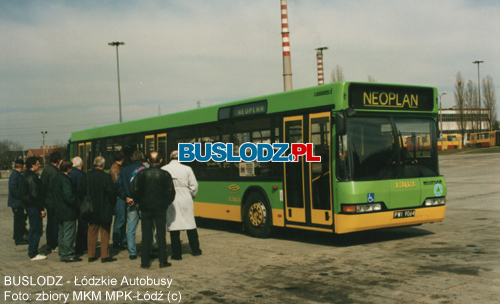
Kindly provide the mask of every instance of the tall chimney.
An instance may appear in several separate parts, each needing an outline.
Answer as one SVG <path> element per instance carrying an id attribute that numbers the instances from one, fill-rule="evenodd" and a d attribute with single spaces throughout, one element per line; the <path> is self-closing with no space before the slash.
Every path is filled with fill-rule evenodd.
<path id="1" fill-rule="evenodd" d="M 283 60 L 283 67 L 284 87 L 284 91 L 288 91 L 293 89 L 292 86 L 292 77 L 291 64 L 290 49 L 289 30 L 288 23 L 287 4 L 287 0 L 281 0 L 281 12 L 282 34 L 282 38 Z"/>
<path id="2" fill-rule="evenodd" d="M 323 62 L 323 50 L 327 50 L 329 48 L 327 47 L 318 47 L 320 48 L 316 48 L 317 54 L 316 52 L 317 59 L 317 63 L 318 81 L 318 85 L 320 85 L 324 84 Z"/>

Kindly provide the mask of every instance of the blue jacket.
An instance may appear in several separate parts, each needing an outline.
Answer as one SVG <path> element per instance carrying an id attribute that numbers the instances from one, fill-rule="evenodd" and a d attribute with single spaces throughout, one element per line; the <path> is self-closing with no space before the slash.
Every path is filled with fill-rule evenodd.
<path id="1" fill-rule="evenodd" d="M 137 161 L 122 169 L 115 183 L 118 196 L 125 201 L 127 197 L 132 197 L 130 189 L 130 185 L 133 177 L 137 174 L 141 167 L 144 168 L 144 166 L 141 162 Z"/>
<path id="2" fill-rule="evenodd" d="M 22 174 L 16 170 L 14 170 L 11 174 L 9 178 L 8 190 L 8 206 L 12 208 L 20 208 L 24 207 L 23 203 L 22 203 L 20 190 Z"/>
<path id="3" fill-rule="evenodd" d="M 79 186 L 81 182 L 85 175 L 81 170 L 75 167 L 73 167 L 72 170 L 68 176 L 69 176 L 72 182 L 75 193 L 77 193 L 77 197 L 79 204 L 80 204 L 83 198 L 81 196 L 79 192 Z"/>

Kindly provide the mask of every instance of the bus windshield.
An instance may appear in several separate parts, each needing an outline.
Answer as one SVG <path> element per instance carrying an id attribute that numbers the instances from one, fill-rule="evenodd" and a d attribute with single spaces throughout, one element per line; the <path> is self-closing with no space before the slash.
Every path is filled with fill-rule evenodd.
<path id="1" fill-rule="evenodd" d="M 364 181 L 390 179 L 413 178 L 435 176 L 439 175 L 437 155 L 437 147 L 435 123 L 432 119 L 424 118 L 410 118 L 378 117 L 374 118 L 362 117 L 347 117 L 346 122 L 346 135 L 339 135 L 337 161 L 338 175 L 339 179 L 349 181 Z"/>

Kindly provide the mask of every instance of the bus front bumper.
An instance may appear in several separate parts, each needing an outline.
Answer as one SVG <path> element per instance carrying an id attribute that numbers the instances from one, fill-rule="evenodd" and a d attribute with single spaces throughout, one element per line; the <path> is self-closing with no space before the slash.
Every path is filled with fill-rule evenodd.
<path id="1" fill-rule="evenodd" d="M 443 220 L 447 206 L 437 206 L 435 207 L 416 208 L 414 216 L 411 217 L 395 218 L 395 212 L 407 211 L 408 209 L 386 211 L 382 212 L 361 214 L 334 214 L 335 232 L 339 234 L 368 230 L 395 227 L 417 225 L 425 223 L 440 222 Z"/>

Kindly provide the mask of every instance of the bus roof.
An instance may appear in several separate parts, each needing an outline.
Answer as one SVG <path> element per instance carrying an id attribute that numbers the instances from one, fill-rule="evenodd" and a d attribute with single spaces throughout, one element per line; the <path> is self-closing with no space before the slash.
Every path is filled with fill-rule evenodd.
<path id="1" fill-rule="evenodd" d="M 262 101 L 266 101 L 267 108 L 266 113 L 267 114 L 311 108 L 315 108 L 328 106 L 332 106 L 334 100 L 341 101 L 334 105 L 336 109 L 343 109 L 348 107 L 348 103 L 346 95 L 347 89 L 352 82 L 337 82 L 328 84 L 290 91 L 277 93 L 263 96 L 236 101 L 174 113 L 167 114 L 148 118 L 92 128 L 73 132 L 71 138 L 72 142 L 83 141 L 98 138 L 109 137 L 164 129 L 213 122 L 218 120 L 219 109 L 232 106 Z M 373 85 L 387 86 L 387 84 L 370 83 Z M 391 84 L 391 86 L 404 86 L 402 85 L 397 85 Z M 303 103 L 307 100 L 307 104 Z"/>

